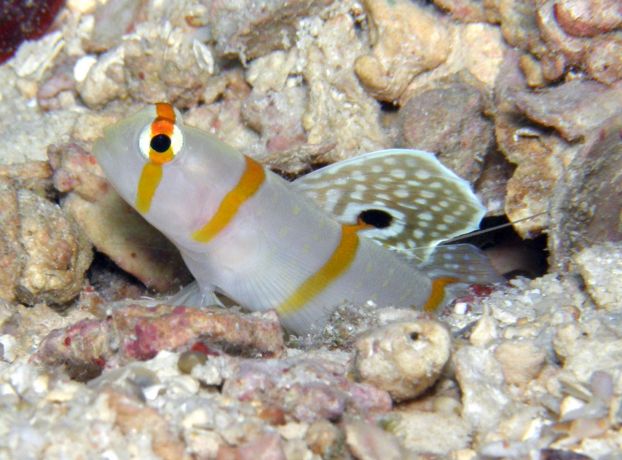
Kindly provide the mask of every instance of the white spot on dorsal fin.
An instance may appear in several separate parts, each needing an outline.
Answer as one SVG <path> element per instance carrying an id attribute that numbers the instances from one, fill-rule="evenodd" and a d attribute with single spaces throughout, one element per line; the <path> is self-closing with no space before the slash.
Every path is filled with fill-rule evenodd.
<path id="1" fill-rule="evenodd" d="M 466 244 L 438 245 L 431 254 L 428 260 L 419 266 L 420 269 L 424 270 L 432 277 L 455 277 L 462 281 L 470 283 L 479 283 L 483 284 L 500 282 L 504 279 L 495 271 L 488 258 L 482 251 L 473 245 Z"/>

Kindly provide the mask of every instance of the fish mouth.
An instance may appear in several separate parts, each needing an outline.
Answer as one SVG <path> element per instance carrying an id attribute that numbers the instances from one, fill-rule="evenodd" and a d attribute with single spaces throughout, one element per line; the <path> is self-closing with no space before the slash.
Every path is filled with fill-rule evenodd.
<path id="1" fill-rule="evenodd" d="M 92 153 L 100 167 L 106 171 L 106 163 L 108 163 L 108 159 L 109 155 L 107 152 L 109 151 L 109 147 L 104 139 L 98 139 L 93 146 Z"/>

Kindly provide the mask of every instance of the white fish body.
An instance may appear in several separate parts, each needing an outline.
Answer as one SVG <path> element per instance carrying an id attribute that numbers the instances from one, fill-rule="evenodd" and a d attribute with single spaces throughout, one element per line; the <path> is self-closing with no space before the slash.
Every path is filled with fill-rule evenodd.
<path id="1" fill-rule="evenodd" d="M 380 306 L 390 305 L 433 309 L 441 302 L 445 285 L 459 281 L 496 281 L 496 276 L 477 252 L 467 249 L 435 251 L 428 271 L 422 271 L 386 246 L 411 254 L 415 246 L 433 246 L 444 239 L 476 228 L 485 211 L 466 183 L 441 165 L 431 153 L 409 150 L 389 150 L 366 155 L 330 166 L 290 183 L 206 133 L 182 125 L 180 116 L 170 105 L 161 103 L 146 109 L 107 129 L 104 137 L 95 144 L 94 153 L 110 181 L 122 197 L 177 246 L 205 297 L 218 290 L 249 310 L 276 309 L 284 325 L 295 333 L 306 333 L 313 327 L 322 327 L 336 307 L 347 301 L 361 303 L 371 300 Z M 423 196 L 410 195 L 415 183 L 423 184 Z"/>

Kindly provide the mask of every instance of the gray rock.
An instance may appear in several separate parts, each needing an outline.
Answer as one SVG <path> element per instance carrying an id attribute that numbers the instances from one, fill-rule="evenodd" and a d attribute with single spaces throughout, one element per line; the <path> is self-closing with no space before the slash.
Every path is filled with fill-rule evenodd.
<path id="1" fill-rule="evenodd" d="M 622 178 L 619 173 L 622 167 L 622 140 L 619 133 L 622 128 L 622 114 L 609 120 L 595 129 L 567 168 L 563 178 L 556 186 L 550 208 L 551 216 L 548 245 L 551 256 L 550 264 L 557 269 L 567 270 L 574 254 L 595 244 L 611 241 L 622 241 L 622 230 L 620 224 L 622 213 Z"/>
<path id="2" fill-rule="evenodd" d="M 511 402 L 510 396 L 503 391 L 504 379 L 502 367 L 490 350 L 465 345 L 454 354 L 453 359 L 456 370 L 456 378 L 461 389 L 463 406 L 462 413 L 463 418 L 479 432 L 486 432 L 494 428 L 500 421 L 505 409 Z"/>
<path id="3" fill-rule="evenodd" d="M 593 246 L 585 249 L 573 257 L 573 261 L 584 281 L 588 292 L 595 304 L 600 308 L 614 312 L 622 312 L 622 242 L 613 242 Z"/>
<path id="4" fill-rule="evenodd" d="M 401 125 L 401 146 L 435 152 L 441 161 L 460 176 L 473 183 L 481 175 L 483 159 L 494 143 L 494 128 L 492 122 L 484 116 L 486 101 L 479 89 L 466 83 L 459 82 L 425 91 L 411 98 L 400 111 Z"/>
<path id="5" fill-rule="evenodd" d="M 331 4 L 334 0 L 302 0 L 298 1 L 276 0 L 253 1 L 249 0 L 242 1 L 214 3 L 211 15 L 213 27 L 213 35 L 216 41 L 216 52 L 221 56 L 230 57 L 235 56 L 244 61 L 265 55 L 273 51 L 287 49 L 291 47 L 296 40 L 296 34 L 298 23 L 302 18 L 316 14 L 323 8 Z"/>
<path id="6" fill-rule="evenodd" d="M 542 125 L 552 127 L 559 131 L 563 138 L 569 141 L 577 140 L 595 130 L 609 118 L 621 112 L 622 108 L 622 84 L 613 85 L 608 87 L 593 81 L 585 81 L 576 79 L 535 93 L 531 92 L 522 92 L 516 95 L 516 102 L 518 107 L 526 116 Z"/>

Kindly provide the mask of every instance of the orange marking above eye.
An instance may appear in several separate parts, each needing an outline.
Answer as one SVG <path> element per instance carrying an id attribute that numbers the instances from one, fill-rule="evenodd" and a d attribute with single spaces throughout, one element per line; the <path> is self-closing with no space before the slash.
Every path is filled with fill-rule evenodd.
<path id="1" fill-rule="evenodd" d="M 175 128 L 176 114 L 171 104 L 165 103 L 156 103 L 156 117 L 151 125 L 151 136 L 152 138 L 158 135 L 163 134 L 172 138 Z M 149 153 L 149 160 L 158 164 L 164 164 L 170 162 L 174 157 L 176 153 L 171 146 L 167 151 L 163 152 L 156 151 L 150 148 Z"/>
<path id="2" fill-rule="evenodd" d="M 164 118 L 157 117 L 151 125 L 151 132 L 153 136 L 160 134 L 172 135 L 174 127 L 174 121 L 169 120 Z"/>
<path id="3" fill-rule="evenodd" d="M 265 172 L 260 164 L 250 158 L 245 156 L 246 167 L 237 185 L 225 195 L 221 202 L 219 207 L 210 220 L 200 229 L 193 233 L 193 239 L 203 243 L 207 243 L 223 230 L 236 215 L 240 207 L 258 191 L 265 179 Z"/>
<path id="4" fill-rule="evenodd" d="M 156 113 L 158 118 L 168 119 L 170 122 L 175 123 L 176 115 L 172 105 L 168 103 L 156 103 Z"/>

